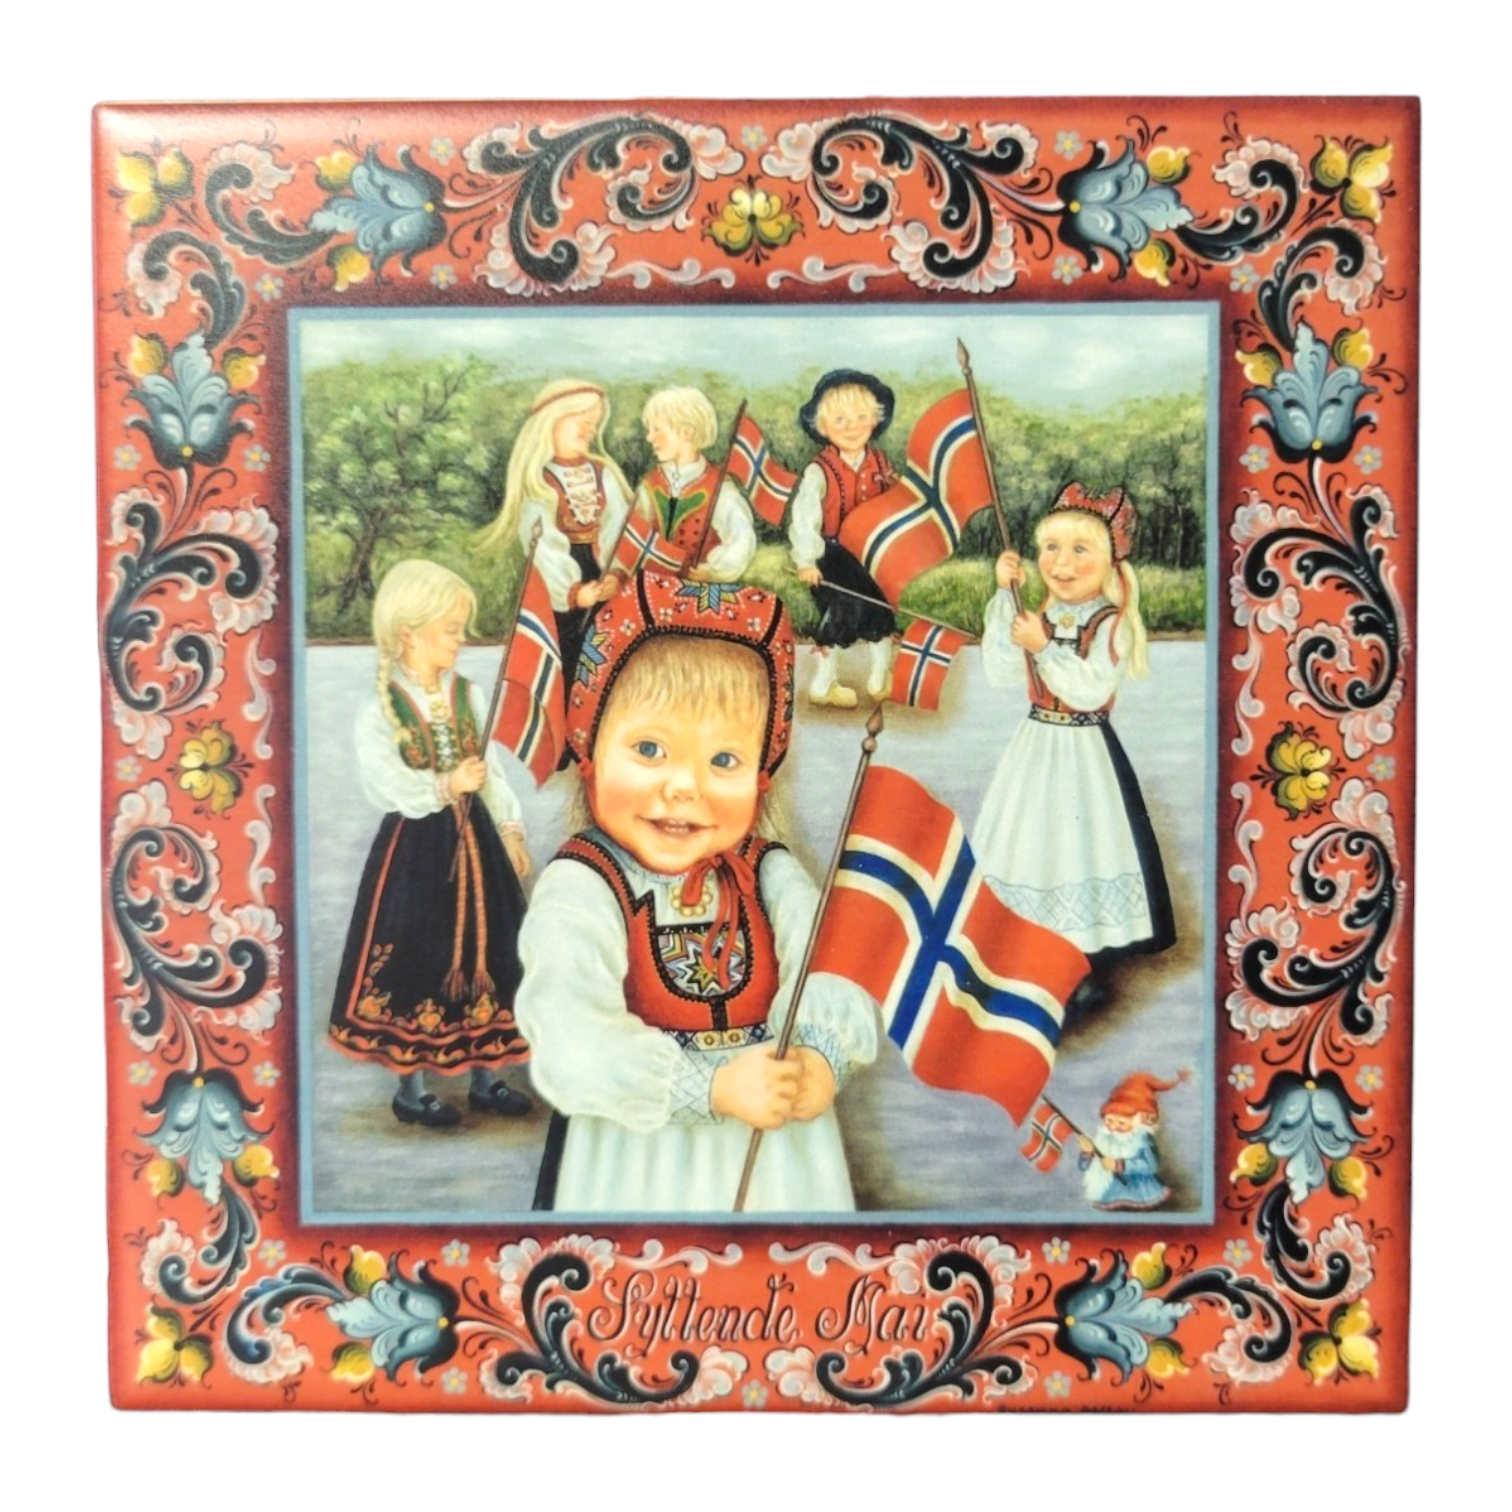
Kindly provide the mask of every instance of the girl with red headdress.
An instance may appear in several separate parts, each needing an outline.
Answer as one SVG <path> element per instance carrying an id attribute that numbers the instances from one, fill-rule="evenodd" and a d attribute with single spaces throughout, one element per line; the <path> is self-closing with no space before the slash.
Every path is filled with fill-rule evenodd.
<path id="1" fill-rule="evenodd" d="M 989 682 L 999 687 L 1023 680 L 1026 653 L 1030 664 L 1030 714 L 1006 748 L 985 796 L 973 839 L 974 852 L 991 885 L 1016 912 L 1061 934 L 1091 958 L 1094 968 L 1124 954 L 1165 950 L 1176 940 L 1168 890 L 1158 845 L 1135 774 L 1109 720 L 1123 674 L 1148 675 L 1147 637 L 1140 613 L 1137 577 L 1128 559 L 1137 517 L 1122 487 L 1096 498 L 1072 483 L 1036 527 L 1038 566 L 1048 594 L 1040 613 L 1014 613 L 1010 591 L 1026 579 L 1019 555 L 1006 551 L 997 561 L 998 592 L 986 607 L 983 663 Z M 1081 1005 L 1101 994 L 1089 980 Z"/>
<path id="2" fill-rule="evenodd" d="M 569 743 L 582 773 L 588 820 L 540 876 L 520 937 L 524 978 L 515 1006 L 532 1047 L 534 1085 L 555 1108 L 536 1206 L 587 1212 L 731 1211 L 753 1128 L 767 1131 L 748 1197 L 749 1211 L 842 1211 L 855 1207 L 833 1102 L 849 1071 L 875 1058 L 877 1008 L 859 988 L 837 976 L 815 975 L 805 985 L 791 1052 L 780 1062 L 774 1056 L 817 905 L 817 889 L 797 860 L 768 833 L 766 791 L 787 750 L 791 727 L 794 652 L 791 625 L 779 599 L 763 588 L 694 583 L 646 572 L 601 607 L 586 637 L 568 723 Z"/>

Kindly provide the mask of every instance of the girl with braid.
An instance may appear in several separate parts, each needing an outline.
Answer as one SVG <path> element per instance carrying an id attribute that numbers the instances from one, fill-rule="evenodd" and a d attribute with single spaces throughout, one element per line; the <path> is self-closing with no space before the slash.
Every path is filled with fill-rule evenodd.
<path id="1" fill-rule="evenodd" d="M 437 1129 L 460 1123 L 461 1113 L 426 1086 L 426 1073 L 470 1075 L 468 1104 L 474 1111 L 515 1116 L 529 1111 L 530 1101 L 502 1079 L 502 1068 L 525 1060 L 529 1049 L 516 1026 L 512 1007 L 520 976 L 516 939 L 525 904 L 520 880 L 529 870 L 518 799 L 509 789 L 499 748 L 489 742 L 483 693 L 454 669 L 476 607 L 472 589 L 457 575 L 431 561 L 405 560 L 392 567 L 381 582 L 374 604 L 374 637 L 379 656 L 376 695 L 360 715 L 356 732 L 357 773 L 364 795 L 384 814 L 360 883 L 332 1008 L 330 1034 L 338 1049 L 377 1062 L 399 1074 L 391 1110 L 400 1121 Z"/>

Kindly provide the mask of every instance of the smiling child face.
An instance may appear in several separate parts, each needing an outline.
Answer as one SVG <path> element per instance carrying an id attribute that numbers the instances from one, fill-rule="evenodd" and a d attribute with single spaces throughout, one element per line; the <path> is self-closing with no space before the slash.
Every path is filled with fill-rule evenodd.
<path id="1" fill-rule="evenodd" d="M 819 407 L 816 422 L 818 430 L 843 453 L 852 455 L 863 451 L 870 442 L 880 420 L 880 410 L 876 399 L 871 393 L 857 385 L 847 385 L 826 394 Z"/>
<path id="2" fill-rule="evenodd" d="M 565 460 L 575 460 L 586 455 L 596 436 L 603 417 L 603 406 L 595 402 L 592 406 L 564 416 L 555 422 L 552 431 L 553 454 Z"/>
<path id="3" fill-rule="evenodd" d="M 1037 531 L 1038 567 L 1049 593 L 1064 605 L 1076 605 L 1097 597 L 1103 592 L 1111 564 L 1111 550 L 1106 529 L 1096 518 L 1076 518 L 1070 511 L 1058 516 L 1052 515 L 1044 520 Z"/>
<path id="4" fill-rule="evenodd" d="M 739 844 L 755 828 L 760 798 L 759 780 L 765 712 L 749 698 L 688 695 L 650 698 L 620 697 L 628 688 L 615 690 L 596 739 L 589 802 L 596 824 L 650 871 L 679 876 L 700 861 Z M 738 652 L 756 662 L 754 653 Z"/>

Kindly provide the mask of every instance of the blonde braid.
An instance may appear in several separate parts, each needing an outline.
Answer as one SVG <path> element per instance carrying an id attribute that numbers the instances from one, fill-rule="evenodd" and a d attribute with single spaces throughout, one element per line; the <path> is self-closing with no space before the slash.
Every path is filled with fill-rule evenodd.
<path id="1" fill-rule="evenodd" d="M 402 744 L 406 738 L 406 732 L 394 708 L 389 689 L 393 660 L 392 654 L 384 650 L 380 650 L 378 663 L 377 690 L 380 706 L 393 730 L 393 738 L 397 744 Z"/>

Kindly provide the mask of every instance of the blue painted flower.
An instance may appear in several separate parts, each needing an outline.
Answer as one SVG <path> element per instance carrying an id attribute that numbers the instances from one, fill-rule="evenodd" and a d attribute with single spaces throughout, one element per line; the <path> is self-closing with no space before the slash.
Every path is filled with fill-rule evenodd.
<path id="1" fill-rule="evenodd" d="M 276 1239 L 271 1239 L 264 1242 L 259 1251 L 259 1257 L 262 1262 L 270 1267 L 282 1264 L 286 1257 L 287 1249 L 284 1241 Z"/>
<path id="2" fill-rule="evenodd" d="M 347 192 L 334 195 L 310 219 L 314 230 L 355 233 L 356 246 L 371 258 L 379 275 L 385 263 L 396 256 L 407 273 L 415 255 L 439 244 L 446 234 L 446 223 L 439 210 L 444 188 L 441 179 L 414 164 L 411 149 L 402 146 L 398 154 L 402 169 L 389 168 L 380 162 L 375 148 L 369 148 L 363 160 L 352 168 Z"/>
<path id="3" fill-rule="evenodd" d="M 149 1085 L 156 1075 L 156 1068 L 148 1061 L 135 1061 L 128 1067 L 128 1079 L 131 1084 L 137 1086 Z"/>
<path id="4" fill-rule="evenodd" d="M 1253 1066 L 1241 1063 L 1233 1066 L 1230 1071 L 1228 1077 L 1229 1084 L 1238 1090 L 1246 1090 L 1255 1084 L 1256 1078 Z"/>
<path id="5" fill-rule="evenodd" d="M 1069 159 L 1073 158 L 1080 152 L 1082 145 L 1082 140 L 1078 132 L 1066 130 L 1056 132 L 1054 151 L 1059 155 Z"/>
<path id="6" fill-rule="evenodd" d="M 1242 466 L 1252 473 L 1257 473 L 1266 469 L 1270 462 L 1270 453 L 1268 448 L 1256 444 L 1249 447 L 1242 453 L 1239 460 Z"/>
<path id="7" fill-rule="evenodd" d="M 143 768 L 141 763 L 135 756 L 128 756 L 118 759 L 115 765 L 115 770 L 118 780 L 129 784 L 137 781 L 142 774 Z"/>
<path id="8" fill-rule="evenodd" d="M 743 127 L 740 133 L 740 138 L 743 146 L 749 151 L 753 152 L 757 151 L 766 143 L 767 137 L 765 130 L 759 125 L 752 124 Z"/>
<path id="9" fill-rule="evenodd" d="M 1223 1251 L 1224 1260 L 1229 1265 L 1239 1269 L 1249 1262 L 1252 1257 L 1252 1252 L 1248 1242 L 1243 1239 L 1231 1239 L 1225 1243 Z"/>
<path id="10" fill-rule="evenodd" d="M 1150 1339 L 1168 1337 L 1191 1308 L 1189 1303 L 1173 1303 L 1146 1293 L 1138 1281 L 1130 1278 L 1124 1257 L 1115 1254 L 1106 1273 L 1098 1274 L 1094 1261 L 1083 1262 L 1083 1277 L 1057 1291 L 1055 1305 L 1060 1321 L 1056 1337 L 1057 1346 L 1097 1373 L 1099 1360 L 1109 1361 L 1124 1380 L 1132 1369 L 1148 1360 Z"/>
<path id="11" fill-rule="evenodd" d="M 1397 768 L 1396 760 L 1394 756 L 1383 754 L 1378 754 L 1370 760 L 1367 769 L 1369 774 L 1375 781 L 1387 781 L 1395 777 Z"/>
<path id="12" fill-rule="evenodd" d="M 124 471 L 134 470 L 139 464 L 142 456 L 136 447 L 126 444 L 115 448 L 113 454 L 113 464 L 116 469 Z"/>
<path id="13" fill-rule="evenodd" d="M 455 143 L 450 137 L 440 136 L 433 139 L 430 145 L 430 153 L 434 160 L 443 165 L 450 161 L 455 154 Z"/>
<path id="14" fill-rule="evenodd" d="M 282 297 L 284 286 L 284 280 L 269 271 L 256 280 L 253 286 L 256 293 L 264 300 L 271 303 Z"/>
<path id="15" fill-rule="evenodd" d="M 1379 470 L 1383 463 L 1383 453 L 1380 448 L 1372 445 L 1364 445 L 1355 455 L 1353 460 L 1362 474 L 1369 475 Z"/>
<path id="16" fill-rule="evenodd" d="M 408 1361 L 416 1361 L 420 1374 L 449 1361 L 458 1346 L 453 1316 L 458 1304 L 458 1292 L 434 1279 L 427 1265 L 420 1263 L 413 1278 L 403 1275 L 396 1258 L 390 1262 L 387 1278 L 375 1282 L 365 1294 L 331 1305 L 326 1314 L 351 1339 L 370 1341 L 369 1350 L 373 1363 L 395 1380 L 399 1368 Z"/>
<path id="17" fill-rule="evenodd" d="M 1053 1237 L 1042 1245 L 1042 1252 L 1047 1262 L 1053 1264 L 1063 1264 L 1069 1259 L 1071 1250 L 1068 1242 L 1059 1237 Z"/>
<path id="18" fill-rule="evenodd" d="M 1356 1083 L 1364 1093 L 1378 1092 L 1384 1087 L 1385 1079 L 1383 1068 L 1378 1065 L 1371 1064 L 1362 1066 L 1356 1076 Z"/>
<path id="19" fill-rule="evenodd" d="M 1231 291 L 1247 293 L 1259 284 L 1260 276 L 1258 271 L 1252 264 L 1245 262 L 1232 269 L 1230 280 Z"/>
<path id="20" fill-rule="evenodd" d="M 1079 259 L 1066 255 L 1061 255 L 1055 259 L 1052 270 L 1052 278 L 1068 286 L 1083 274 L 1084 268 Z"/>
<path id="21" fill-rule="evenodd" d="M 1260 401 L 1269 413 L 1257 423 L 1271 436 L 1283 460 L 1296 463 L 1316 456 L 1331 463 L 1343 460 L 1360 430 L 1375 423 L 1375 413 L 1356 414 L 1361 399 L 1380 391 L 1363 383 L 1358 369 L 1348 365 L 1331 366 L 1329 349 L 1304 321 L 1299 323 L 1292 369 L 1278 372 L 1271 386 L 1247 390 L 1243 397 Z"/>
<path id="22" fill-rule="evenodd" d="M 234 1077 L 227 1071 L 215 1069 L 198 1074 L 176 1071 L 169 1075 L 160 1098 L 145 1109 L 150 1114 L 162 1114 L 159 1126 L 144 1137 L 165 1157 L 182 1161 L 189 1184 L 202 1191 L 211 1205 L 219 1201 L 226 1163 L 234 1161 L 255 1137 L 244 1116 L 261 1105 L 243 1096 Z"/>
<path id="23" fill-rule="evenodd" d="M 443 290 L 453 287 L 457 282 L 457 274 L 452 264 L 439 264 L 432 269 L 430 276 L 430 283 L 435 287 Z"/>
<path id="24" fill-rule="evenodd" d="M 1063 1372 L 1056 1371 L 1047 1376 L 1044 1383 L 1047 1396 L 1053 1399 L 1064 1399 L 1069 1397 L 1071 1389 L 1071 1382 L 1069 1377 Z"/>
<path id="25" fill-rule="evenodd" d="M 444 1393 L 451 1395 L 459 1395 L 465 1393 L 467 1385 L 467 1373 L 459 1367 L 449 1367 L 441 1379 L 441 1386 Z"/>
<path id="26" fill-rule="evenodd" d="M 741 1397 L 742 1406 L 751 1410 L 759 1410 L 765 1407 L 768 1397 L 768 1392 L 766 1387 L 759 1382 L 753 1381 L 748 1383 L 742 1388 Z"/>
<path id="27" fill-rule="evenodd" d="M 1126 141 L 1123 153 L 1113 162 L 1105 162 L 1106 148 L 1098 144 L 1088 165 L 1061 178 L 1057 190 L 1066 207 L 1061 224 L 1062 239 L 1085 256 L 1094 269 L 1102 267 L 1102 251 L 1111 252 L 1123 270 L 1134 255 L 1151 242 L 1154 233 L 1172 230 L 1192 220 L 1193 215 L 1171 187 L 1153 182 L 1146 164 L 1136 157 L 1133 141 Z"/>
<path id="28" fill-rule="evenodd" d="M 271 455 L 267 448 L 260 445 L 252 445 L 247 448 L 243 456 L 244 464 L 249 471 L 261 472 L 267 469 L 271 461 Z"/>
<path id="29" fill-rule="evenodd" d="M 195 333 L 173 351 L 169 360 L 169 375 L 150 373 L 127 395 L 147 410 L 147 419 L 137 415 L 127 421 L 128 427 L 145 431 L 159 464 L 177 469 L 191 462 L 216 466 L 225 460 L 233 435 L 252 430 L 248 419 L 232 420 L 237 408 L 254 402 L 248 394 L 233 394 L 225 376 L 215 372 L 201 333 Z"/>
<path id="30" fill-rule="evenodd" d="M 459 1239 L 453 1239 L 443 1246 L 440 1253 L 441 1264 L 453 1267 L 463 1266 L 467 1264 L 470 1256 L 470 1246 L 465 1242 Z"/>
<path id="31" fill-rule="evenodd" d="M 253 1077 L 255 1084 L 264 1087 L 271 1087 L 275 1085 L 281 1074 L 280 1068 L 269 1060 L 260 1063 L 254 1068 Z"/>
<path id="32" fill-rule="evenodd" d="M 1345 1158 L 1364 1137 L 1354 1124 L 1354 1116 L 1367 1112 L 1367 1107 L 1352 1102 L 1337 1074 L 1327 1070 L 1308 1080 L 1293 1071 L 1282 1071 L 1272 1080 L 1256 1110 L 1267 1114 L 1264 1124 L 1253 1138 L 1265 1145 L 1277 1162 L 1284 1162 L 1286 1178 L 1294 1201 L 1299 1203 L 1326 1181 L 1328 1163 Z"/>

